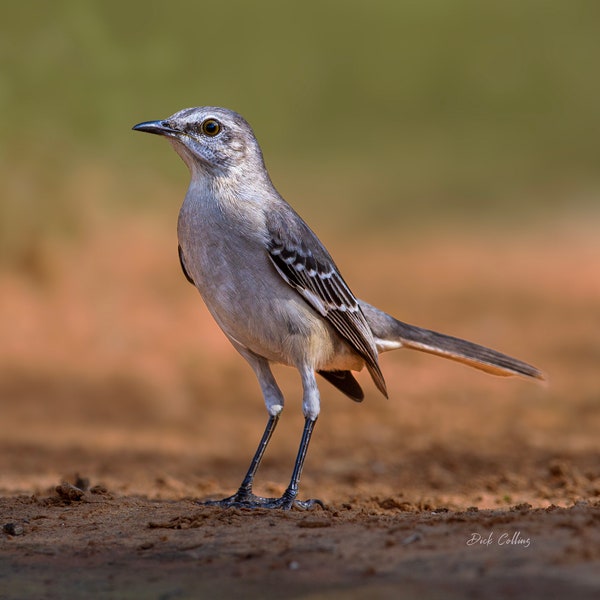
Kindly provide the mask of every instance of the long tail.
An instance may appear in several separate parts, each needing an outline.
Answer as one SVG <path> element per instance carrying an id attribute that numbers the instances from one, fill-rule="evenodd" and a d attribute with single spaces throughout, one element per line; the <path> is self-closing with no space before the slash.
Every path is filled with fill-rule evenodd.
<path id="1" fill-rule="evenodd" d="M 374 335 L 377 347 L 380 352 L 405 347 L 441 356 L 449 359 L 458 361 L 491 374 L 502 376 L 508 376 L 517 375 L 539 379 L 545 379 L 544 373 L 535 367 L 515 358 L 475 343 L 401 322 L 382 311 L 360 300 L 359 302 Z"/>

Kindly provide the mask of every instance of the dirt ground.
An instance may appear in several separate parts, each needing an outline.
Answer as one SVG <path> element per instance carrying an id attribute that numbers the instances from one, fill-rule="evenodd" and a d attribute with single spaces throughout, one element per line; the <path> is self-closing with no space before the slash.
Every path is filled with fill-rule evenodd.
<path id="1" fill-rule="evenodd" d="M 322 411 L 308 456 L 300 496 L 321 498 L 327 507 L 310 511 L 224 510 L 199 505 L 195 500 L 230 495 L 238 486 L 265 425 L 266 415 L 253 374 L 230 347 L 178 270 L 174 232 L 148 221 L 101 229 L 82 241 L 30 248 L 19 268 L 0 272 L 0 408 L 0 598 L 319 598 L 600 597 L 600 336 L 600 240 L 596 223 L 562 223 L 524 231 L 461 234 L 459 243 L 454 232 L 367 240 L 359 258 L 348 242 L 328 243 L 354 292 L 406 321 L 470 338 L 530 361 L 548 373 L 548 385 L 492 377 L 432 356 L 402 351 L 381 357 L 391 399 L 380 397 L 364 373 L 359 376 L 368 397 L 356 405 L 322 382 Z M 257 493 L 279 495 L 287 484 L 302 427 L 298 376 L 287 368 L 275 369 L 288 403 L 256 480 Z"/>

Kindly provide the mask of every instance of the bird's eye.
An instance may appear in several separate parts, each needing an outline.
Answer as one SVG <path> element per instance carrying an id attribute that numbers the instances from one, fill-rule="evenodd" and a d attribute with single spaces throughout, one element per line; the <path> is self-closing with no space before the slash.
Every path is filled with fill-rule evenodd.
<path id="1" fill-rule="evenodd" d="M 217 135 L 221 130 L 221 125 L 217 120 L 213 119 L 208 119 L 203 121 L 200 128 L 202 133 L 209 136 L 213 137 Z"/>

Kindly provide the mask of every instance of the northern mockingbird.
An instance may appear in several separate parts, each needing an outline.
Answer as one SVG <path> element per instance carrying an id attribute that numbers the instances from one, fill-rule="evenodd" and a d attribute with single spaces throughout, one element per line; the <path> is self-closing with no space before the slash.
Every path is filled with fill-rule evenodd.
<path id="1" fill-rule="evenodd" d="M 262 152 L 249 124 L 237 113 L 217 106 L 184 109 L 163 120 L 142 122 L 132 129 L 165 136 L 190 170 L 191 180 L 178 220 L 179 259 L 185 276 L 199 291 L 211 314 L 237 351 L 248 361 L 258 379 L 269 416 L 266 428 L 242 485 L 234 496 L 209 503 L 220 505 L 276 508 L 311 507 L 320 500 L 297 501 L 298 486 L 309 442 L 321 407 L 316 372 L 356 402 L 363 400 L 363 391 L 351 372 L 366 367 L 379 391 L 387 397 L 386 385 L 378 361 L 378 353 L 404 347 L 440 355 L 497 375 L 518 375 L 540 379 L 544 377 L 537 368 L 501 353 L 473 343 L 403 323 L 354 296 L 327 250 L 309 227 L 275 189 L 264 164 Z M 304 428 L 290 483 L 281 498 L 262 498 L 252 494 L 253 479 L 284 407 L 284 398 L 272 374 L 269 363 L 281 363 L 298 369 L 303 389 Z"/>

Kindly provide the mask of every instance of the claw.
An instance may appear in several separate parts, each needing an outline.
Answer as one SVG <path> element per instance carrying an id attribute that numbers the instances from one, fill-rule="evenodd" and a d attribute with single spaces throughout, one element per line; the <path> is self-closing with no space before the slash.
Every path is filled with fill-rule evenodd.
<path id="1" fill-rule="evenodd" d="M 305 500 L 294 500 L 294 507 L 304 510 L 312 510 L 315 506 L 319 506 L 323 509 L 325 509 L 325 505 L 321 500 L 316 498 Z"/>
<path id="2" fill-rule="evenodd" d="M 223 508 L 247 508 L 252 509 L 259 508 L 289 510 L 293 508 L 304 510 L 308 510 L 312 509 L 316 506 L 325 507 L 324 503 L 319 499 L 298 500 L 291 498 L 285 494 L 279 498 L 268 498 L 257 496 L 251 493 L 241 494 L 239 492 L 234 495 L 220 500 L 213 500 L 199 501 L 198 503 L 204 506 L 217 506 Z"/>

